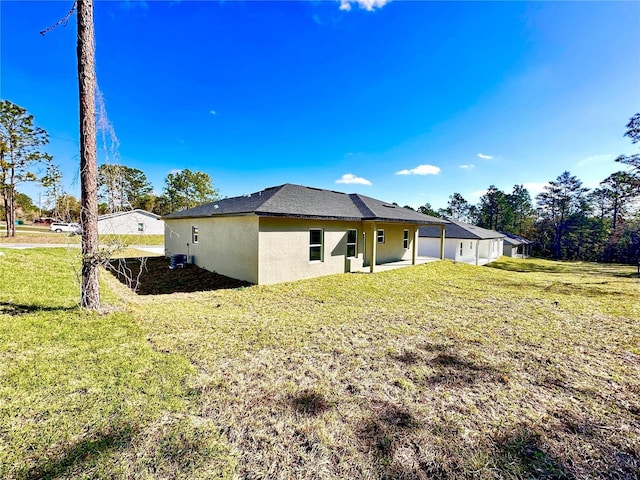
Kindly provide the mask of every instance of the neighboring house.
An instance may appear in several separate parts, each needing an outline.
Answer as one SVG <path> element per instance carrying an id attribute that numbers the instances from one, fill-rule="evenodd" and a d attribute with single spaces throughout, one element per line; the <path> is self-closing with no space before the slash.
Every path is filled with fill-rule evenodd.
<path id="1" fill-rule="evenodd" d="M 443 230 L 445 221 L 358 194 L 350 194 L 291 184 L 285 184 L 248 195 L 225 199 L 165 216 L 165 248 L 167 256 L 186 254 L 193 263 L 207 270 L 256 284 L 269 284 L 339 273 L 360 271 L 367 266 L 372 273 L 376 265 L 403 260 L 412 264 L 416 264 L 418 228 L 423 225 L 434 225 L 437 231 Z"/>
<path id="2" fill-rule="evenodd" d="M 532 242 L 525 238 L 510 233 L 502 232 L 505 236 L 504 241 L 504 255 L 515 258 L 526 258 L 530 256 L 531 252 Z"/>
<path id="3" fill-rule="evenodd" d="M 102 215 L 98 217 L 98 234 L 152 235 L 160 235 L 164 234 L 164 221 L 159 218 L 161 216 L 139 209 L 128 211 L 123 211 Z"/>
<path id="4" fill-rule="evenodd" d="M 445 229 L 444 257 L 456 261 L 479 265 L 484 265 L 500 257 L 503 253 L 503 244 L 504 234 L 472 225 L 458 220 L 450 220 Z M 418 254 L 422 256 L 432 256 L 440 247 L 440 231 L 430 226 L 419 228 L 419 247 Z"/>

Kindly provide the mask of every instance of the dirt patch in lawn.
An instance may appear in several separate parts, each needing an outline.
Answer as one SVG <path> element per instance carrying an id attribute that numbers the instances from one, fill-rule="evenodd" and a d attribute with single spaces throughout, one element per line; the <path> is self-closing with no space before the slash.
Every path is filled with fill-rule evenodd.
<path id="1" fill-rule="evenodd" d="M 236 288 L 250 286 L 250 283 L 210 272 L 194 265 L 188 264 L 183 268 L 169 269 L 169 259 L 164 257 L 139 257 L 137 258 L 126 258 L 112 259 L 107 265 L 107 269 L 121 282 L 140 295 L 150 295 L 167 294 L 179 292 L 189 292 Z"/>

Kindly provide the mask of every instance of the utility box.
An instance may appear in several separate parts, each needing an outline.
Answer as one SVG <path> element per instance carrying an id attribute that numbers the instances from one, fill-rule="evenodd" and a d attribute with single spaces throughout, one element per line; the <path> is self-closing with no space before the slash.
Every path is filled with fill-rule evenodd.
<path id="1" fill-rule="evenodd" d="M 169 269 L 182 268 L 184 268 L 187 263 L 187 255 L 183 254 L 181 254 L 171 255 L 170 260 Z"/>

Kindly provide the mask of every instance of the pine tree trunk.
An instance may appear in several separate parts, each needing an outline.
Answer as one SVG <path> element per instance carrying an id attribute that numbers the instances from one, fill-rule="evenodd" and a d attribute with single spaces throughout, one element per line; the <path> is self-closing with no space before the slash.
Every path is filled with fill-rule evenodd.
<path id="1" fill-rule="evenodd" d="M 16 233 L 15 232 L 15 198 L 13 182 L 10 187 L 9 194 L 9 206 L 8 210 L 9 214 L 7 227 L 10 232 L 10 237 L 15 237 Z"/>
<path id="2" fill-rule="evenodd" d="M 15 229 L 15 172 L 13 166 L 10 171 L 9 201 L 9 221 L 6 228 L 10 231 L 10 236 L 14 238 L 16 234 Z"/>
<path id="3" fill-rule="evenodd" d="M 97 216 L 98 212 L 97 191 L 97 156 L 96 133 L 96 110 L 95 95 L 96 91 L 93 4 L 93 0 L 77 0 L 77 47 L 80 115 L 80 161 L 81 195 L 82 254 L 81 307 L 98 311 L 100 307 L 98 246 Z"/>
<path id="4" fill-rule="evenodd" d="M 9 229 L 10 221 L 9 205 L 8 196 L 8 191 L 7 193 L 8 186 L 4 186 L 3 189 L 3 200 L 5 211 L 6 234 L 6 238 L 10 236 L 10 227 Z"/>

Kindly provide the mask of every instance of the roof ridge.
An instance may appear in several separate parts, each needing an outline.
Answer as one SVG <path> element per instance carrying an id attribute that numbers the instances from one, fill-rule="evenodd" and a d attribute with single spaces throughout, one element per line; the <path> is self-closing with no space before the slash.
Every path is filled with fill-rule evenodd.
<path id="1" fill-rule="evenodd" d="M 262 194 L 268 190 L 274 190 L 270 195 L 265 195 L 264 198 L 253 210 L 257 212 L 260 208 L 264 208 L 283 188 L 292 185 L 287 183 L 275 186 L 266 188 L 249 196 L 258 195 L 262 197 Z"/>
<path id="2" fill-rule="evenodd" d="M 98 219 L 103 219 L 123 215 L 128 213 L 137 212 L 153 216 L 159 219 L 161 216 L 152 212 L 143 209 L 137 208 L 136 209 L 126 210 L 121 210 L 114 212 L 110 212 L 105 214 L 99 215 Z"/>
<path id="3" fill-rule="evenodd" d="M 362 213 L 363 217 L 375 217 L 375 213 L 371 210 L 363 199 L 361 195 L 356 193 L 351 194 L 347 194 L 356 207 Z"/>

